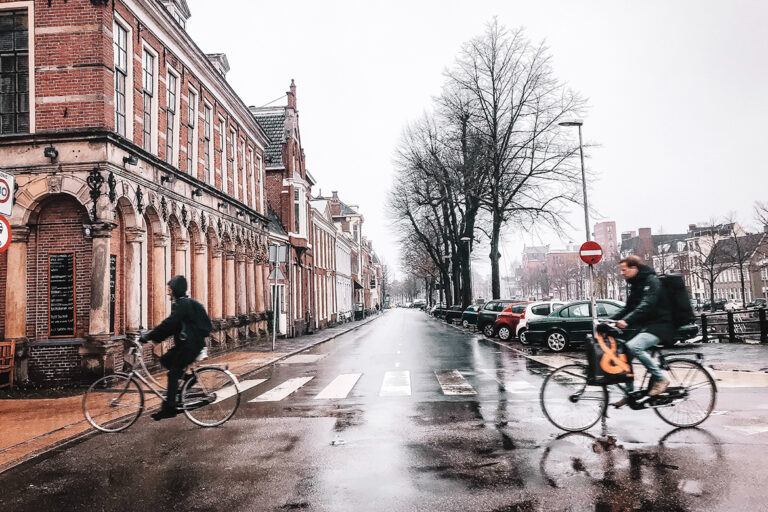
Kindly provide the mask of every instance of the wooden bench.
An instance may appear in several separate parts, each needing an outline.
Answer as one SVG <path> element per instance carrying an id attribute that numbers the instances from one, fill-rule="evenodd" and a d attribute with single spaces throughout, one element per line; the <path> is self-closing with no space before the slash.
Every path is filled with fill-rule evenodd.
<path id="1" fill-rule="evenodd" d="M 15 341 L 10 341 L 6 342 L 0 342 L 0 375 L 8 373 L 8 381 L 4 383 L 0 383 L 0 388 L 8 386 L 13 387 L 14 363 L 15 345 Z"/>

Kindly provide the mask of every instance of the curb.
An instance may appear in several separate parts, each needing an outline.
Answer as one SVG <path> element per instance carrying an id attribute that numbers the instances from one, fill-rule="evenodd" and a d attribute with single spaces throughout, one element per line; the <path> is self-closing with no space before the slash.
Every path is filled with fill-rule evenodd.
<path id="1" fill-rule="evenodd" d="M 0 475 L 14 468 L 35 462 L 43 458 L 47 455 L 70 444 L 74 444 L 101 433 L 97 430 L 89 427 L 87 430 L 56 442 L 44 448 L 32 451 L 21 458 L 10 462 L 3 466 L 0 466 Z M 246 376 L 259 371 L 280 361 L 321 344 L 322 344 L 365 326 L 384 315 L 379 314 L 346 330 L 337 333 L 304 346 L 291 352 L 246 371 L 238 376 L 238 380 Z M 75 424 L 67 425 L 23 442 L 14 446 L 19 446 L 70 427 Z M 147 409 L 143 412 L 149 412 L 151 409 Z"/>

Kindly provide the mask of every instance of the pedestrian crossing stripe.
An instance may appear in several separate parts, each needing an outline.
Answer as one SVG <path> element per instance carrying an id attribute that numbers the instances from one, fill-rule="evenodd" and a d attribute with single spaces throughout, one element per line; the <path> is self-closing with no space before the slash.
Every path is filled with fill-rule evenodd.
<path id="1" fill-rule="evenodd" d="M 222 389 L 216 393 L 216 400 L 212 403 L 217 403 L 222 401 L 233 396 L 239 392 L 241 393 L 266 381 L 268 379 L 254 379 L 252 380 L 245 380 L 239 383 L 237 387 L 233 386 L 228 386 Z"/>
<path id="2" fill-rule="evenodd" d="M 282 383 L 276 387 L 249 401 L 250 402 L 263 402 L 280 401 L 295 392 L 315 377 L 300 377 L 290 379 Z"/>
<path id="3" fill-rule="evenodd" d="M 346 398 L 363 373 L 355 373 L 353 374 L 343 374 L 338 376 L 316 396 L 313 398 L 317 400 L 322 399 L 341 399 Z"/>
<path id="4" fill-rule="evenodd" d="M 385 373 L 383 382 L 380 391 L 379 396 L 385 397 L 394 396 L 411 396 L 411 386 L 410 371 L 389 371 Z"/>
<path id="5" fill-rule="evenodd" d="M 476 395 L 477 393 L 471 385 L 459 371 L 454 369 L 455 370 L 435 370 L 434 372 L 444 394 L 448 396 L 453 395 Z"/>

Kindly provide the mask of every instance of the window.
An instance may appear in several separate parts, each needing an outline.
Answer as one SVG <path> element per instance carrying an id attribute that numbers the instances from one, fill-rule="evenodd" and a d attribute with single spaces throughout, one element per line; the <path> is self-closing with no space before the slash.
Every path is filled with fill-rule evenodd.
<path id="1" fill-rule="evenodd" d="M 259 211 L 264 214 L 264 189 L 262 173 L 262 161 L 261 156 L 257 155 L 256 160 L 257 169 L 256 167 L 257 176 L 257 180 L 259 184 Z"/>
<path id="2" fill-rule="evenodd" d="M 114 47 L 115 89 L 115 130 L 119 135 L 126 136 L 126 87 L 128 72 L 128 36 L 127 31 L 120 25 L 114 22 Z"/>
<path id="3" fill-rule="evenodd" d="M 152 151 L 152 108 L 154 92 L 154 62 L 156 58 L 146 50 L 144 50 L 143 71 L 143 128 L 142 147 L 147 151 Z"/>
<path id="4" fill-rule="evenodd" d="M 299 234 L 300 230 L 300 194 L 298 189 L 294 189 L 294 232 Z"/>
<path id="5" fill-rule="evenodd" d="M 532 306 L 531 309 L 531 314 L 536 315 L 545 316 L 549 314 L 550 312 L 550 306 L 547 304 L 541 304 L 543 305 Z"/>
<path id="6" fill-rule="evenodd" d="M 172 165 L 174 162 L 175 124 L 177 105 L 176 107 L 177 97 L 177 79 L 175 75 L 169 73 L 167 83 L 167 97 L 166 120 L 166 161 Z"/>
<path id="7" fill-rule="evenodd" d="M 218 148 L 219 160 L 219 170 L 222 171 L 222 190 L 225 190 L 226 184 L 226 176 L 222 169 L 224 169 L 224 153 L 225 149 L 224 140 L 224 120 L 221 118 L 219 118 Z"/>
<path id="8" fill-rule="evenodd" d="M 256 209 L 256 197 L 255 193 L 256 187 L 256 180 L 254 175 L 253 154 L 253 149 L 249 147 L 248 154 L 248 167 L 249 183 L 251 188 L 250 190 L 249 207 Z"/>
<path id="9" fill-rule="evenodd" d="M 194 175 L 195 149 L 195 144 L 196 136 L 195 132 L 196 128 L 196 108 L 197 96 L 190 88 L 188 100 L 187 133 L 187 164 L 186 168 L 187 172 Z"/>
<path id="10" fill-rule="evenodd" d="M 0 134 L 29 133 L 30 129 L 29 96 L 29 77 L 28 16 L 26 10 L 0 11 Z"/>
<path id="11" fill-rule="evenodd" d="M 598 311 L 598 316 L 603 317 L 610 317 L 616 314 L 620 311 L 620 307 L 616 305 L 608 303 L 598 303 L 597 309 Z"/>
<path id="12" fill-rule="evenodd" d="M 230 170 L 233 176 L 233 180 L 235 180 L 236 171 L 235 164 L 235 154 L 236 150 L 235 143 L 235 134 L 233 130 L 230 130 L 228 143 L 226 151 L 227 151 L 227 156 L 228 166 L 227 168 L 229 174 Z M 229 188 L 229 194 L 234 197 L 235 195 L 234 189 L 235 181 L 233 181 Z"/>
<path id="13" fill-rule="evenodd" d="M 204 107 L 204 163 L 205 183 L 211 183 L 211 167 L 210 163 L 211 153 L 211 121 L 212 111 L 210 106 L 206 105 Z"/>

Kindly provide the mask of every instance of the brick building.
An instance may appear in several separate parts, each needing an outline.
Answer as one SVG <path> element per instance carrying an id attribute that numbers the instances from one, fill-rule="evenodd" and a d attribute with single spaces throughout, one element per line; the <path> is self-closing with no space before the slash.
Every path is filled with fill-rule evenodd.
<path id="1" fill-rule="evenodd" d="M 611 259 L 618 255 L 619 251 L 619 241 L 617 238 L 616 225 L 615 221 L 605 221 L 607 222 L 596 223 L 594 226 L 594 240 L 602 247 L 604 258 Z"/>
<path id="2" fill-rule="evenodd" d="M 66 2 L 0 0 L 0 88 L 0 168 L 15 175 L 18 186 L 12 217 L 12 244 L 0 257 L 0 275 L 5 276 L 0 293 L 0 338 L 16 341 L 17 379 L 50 382 L 85 380 L 122 367 L 122 339 L 159 323 L 171 309 L 164 288 L 171 275 L 185 274 L 190 282 L 190 294 L 207 306 L 216 327 L 210 341 L 212 351 L 229 349 L 265 332 L 265 288 L 267 225 L 262 161 L 269 138 L 224 78 L 229 66 L 223 54 L 205 55 L 184 30 L 189 10 L 184 0 L 70 0 Z"/>

